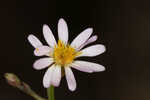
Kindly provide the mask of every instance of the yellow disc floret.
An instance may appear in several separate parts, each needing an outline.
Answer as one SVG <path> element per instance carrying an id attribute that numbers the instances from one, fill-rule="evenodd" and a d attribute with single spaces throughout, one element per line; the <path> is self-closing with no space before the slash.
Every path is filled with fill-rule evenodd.
<path id="1" fill-rule="evenodd" d="M 69 45 L 64 44 L 61 40 L 59 40 L 57 45 L 55 45 L 54 50 L 53 56 L 55 63 L 61 65 L 63 67 L 71 63 L 72 63 L 76 56 L 80 55 L 82 53 L 77 51 L 75 49 Z"/>

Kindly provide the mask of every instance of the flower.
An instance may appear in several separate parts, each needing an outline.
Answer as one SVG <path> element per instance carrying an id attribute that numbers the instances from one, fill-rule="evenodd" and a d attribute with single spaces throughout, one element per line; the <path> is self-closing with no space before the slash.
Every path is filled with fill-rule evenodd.
<path id="1" fill-rule="evenodd" d="M 100 44 L 97 44 L 83 49 L 86 45 L 96 41 L 97 39 L 97 35 L 93 36 L 91 36 L 93 32 L 93 30 L 92 28 L 88 28 L 82 32 L 73 40 L 71 44 L 68 43 L 68 28 L 67 24 L 64 19 L 61 18 L 58 23 L 58 35 L 59 39 L 57 43 L 56 41 L 51 30 L 47 25 L 43 25 L 43 34 L 45 39 L 49 46 L 46 46 L 41 43 L 38 38 L 37 38 L 33 35 L 32 34 L 28 36 L 28 39 L 32 46 L 35 48 L 34 53 L 37 56 L 47 56 L 36 61 L 35 62 L 33 65 L 34 69 L 39 70 L 43 69 L 48 67 L 48 68 L 43 78 L 43 84 L 45 88 L 49 88 L 51 84 L 52 85 L 56 87 L 58 87 L 60 83 L 61 79 L 62 76 L 65 75 L 67 82 L 69 90 L 74 91 L 76 88 L 76 81 L 73 73 L 71 68 L 77 69 L 77 70 L 90 73 L 95 72 L 105 71 L 105 67 L 99 64 L 94 63 L 86 61 L 78 60 L 76 60 L 76 58 L 81 57 L 85 57 L 85 56 L 89 57 L 93 57 L 102 54 L 106 50 L 104 45 Z"/>

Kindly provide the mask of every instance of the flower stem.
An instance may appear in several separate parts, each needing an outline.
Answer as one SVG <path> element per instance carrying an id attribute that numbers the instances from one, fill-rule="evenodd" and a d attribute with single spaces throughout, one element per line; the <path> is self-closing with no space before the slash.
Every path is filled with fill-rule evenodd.
<path id="1" fill-rule="evenodd" d="M 40 96 L 35 92 L 34 92 L 28 84 L 20 80 L 15 74 L 11 73 L 5 73 L 4 76 L 8 83 L 10 85 L 17 88 L 23 92 L 31 96 L 36 100 L 48 100 Z"/>
<path id="2" fill-rule="evenodd" d="M 48 100 L 55 100 L 54 93 L 54 86 L 51 85 L 48 89 L 47 87 L 47 90 Z"/>

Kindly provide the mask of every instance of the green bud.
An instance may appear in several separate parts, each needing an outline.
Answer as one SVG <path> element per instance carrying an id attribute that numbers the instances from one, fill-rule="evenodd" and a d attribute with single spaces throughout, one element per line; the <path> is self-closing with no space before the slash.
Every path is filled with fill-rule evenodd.
<path id="1" fill-rule="evenodd" d="M 21 85 L 21 81 L 20 80 L 15 74 L 11 73 L 5 73 L 4 76 L 9 85 L 13 86 L 14 87 L 19 87 Z"/>

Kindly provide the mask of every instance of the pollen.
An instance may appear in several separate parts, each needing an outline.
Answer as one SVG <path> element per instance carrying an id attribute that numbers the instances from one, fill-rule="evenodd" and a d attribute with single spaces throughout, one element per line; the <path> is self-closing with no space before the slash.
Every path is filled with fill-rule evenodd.
<path id="1" fill-rule="evenodd" d="M 64 44 L 61 40 L 59 40 L 57 45 L 55 45 L 54 50 L 53 56 L 55 63 L 62 66 L 63 67 L 67 66 L 67 65 L 72 63 L 74 61 L 75 57 L 81 54 L 81 52 L 76 51 L 74 48 L 69 45 Z"/>
<path id="2" fill-rule="evenodd" d="M 36 51 L 39 51 L 39 48 L 36 48 Z"/>

